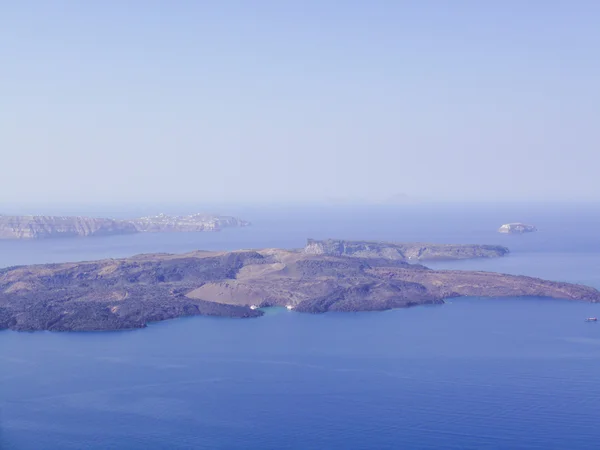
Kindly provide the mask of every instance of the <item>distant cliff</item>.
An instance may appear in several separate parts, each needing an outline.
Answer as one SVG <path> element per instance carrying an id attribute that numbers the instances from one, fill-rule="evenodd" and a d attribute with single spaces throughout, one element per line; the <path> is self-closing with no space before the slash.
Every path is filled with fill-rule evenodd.
<path id="1" fill-rule="evenodd" d="M 79 217 L 37 216 L 0 216 L 0 239 L 34 239 L 64 237 L 91 236 L 126 234 L 136 233 L 137 231 L 134 225 L 128 222 L 101 218 Z"/>
<path id="2" fill-rule="evenodd" d="M 536 226 L 522 223 L 509 223 L 501 226 L 498 230 L 500 233 L 511 234 L 519 234 L 538 231 Z"/>
<path id="3" fill-rule="evenodd" d="M 393 243 L 366 241 L 320 240 L 308 239 L 304 252 L 308 254 L 318 255 L 347 256 L 365 258 L 379 258 L 404 261 L 416 260 L 420 261 L 425 260 L 463 259 L 501 257 L 510 252 L 507 247 L 488 245 L 433 244 L 419 243 Z"/>
<path id="4" fill-rule="evenodd" d="M 230 216 L 218 216 L 203 214 L 200 213 L 187 216 L 169 216 L 164 214 L 136 219 L 129 221 L 135 228 L 138 232 L 188 232 L 211 231 L 218 231 L 227 227 L 237 227 L 248 226 L 249 222 Z"/>
<path id="5" fill-rule="evenodd" d="M 129 220 L 121 220 L 73 216 L 6 216 L 0 215 L 0 239 L 40 239 L 47 238 L 119 235 L 146 232 L 185 232 L 218 231 L 226 227 L 237 227 L 250 225 L 249 223 L 238 218 L 229 216 L 218 216 L 203 214 L 196 214 L 188 216 L 168 216 L 160 213 L 160 215 Z"/>

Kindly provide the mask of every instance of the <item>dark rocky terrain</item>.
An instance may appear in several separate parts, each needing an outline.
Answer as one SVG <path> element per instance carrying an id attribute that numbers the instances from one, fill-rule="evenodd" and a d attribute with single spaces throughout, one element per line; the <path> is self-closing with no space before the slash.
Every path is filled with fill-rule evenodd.
<path id="1" fill-rule="evenodd" d="M 310 241 L 306 250 L 293 251 L 274 249 L 227 252 L 196 252 L 180 255 L 158 254 L 88 262 L 15 267 L 0 269 L 0 329 L 29 330 L 110 330 L 144 327 L 149 322 L 191 315 L 211 315 L 243 318 L 260 316 L 262 312 L 249 306 L 288 306 L 302 312 L 383 310 L 422 304 L 441 304 L 447 298 L 462 296 L 534 296 L 600 302 L 600 292 L 590 287 L 527 277 L 472 271 L 437 271 L 399 259 L 320 254 L 313 254 Z M 379 243 L 380 250 L 385 251 L 385 244 Z"/>
<path id="2" fill-rule="evenodd" d="M 185 232 L 218 231 L 226 227 L 246 226 L 250 224 L 238 218 L 229 216 L 218 216 L 203 214 L 196 214 L 188 216 L 168 216 L 160 213 L 160 215 L 128 220 L 120 220 L 74 216 L 12 216 L 0 215 L 0 239 L 39 239 L 44 238 L 67 237 L 99 236 L 129 234 L 143 232 Z"/>

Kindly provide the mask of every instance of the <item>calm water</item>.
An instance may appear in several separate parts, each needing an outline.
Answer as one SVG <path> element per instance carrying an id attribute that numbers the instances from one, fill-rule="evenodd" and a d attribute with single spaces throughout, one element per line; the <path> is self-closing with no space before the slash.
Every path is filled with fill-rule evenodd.
<path id="1" fill-rule="evenodd" d="M 148 329 L 113 333 L 0 333 L 0 449 L 207 448 L 258 449 L 305 448 L 474 448 L 580 449 L 597 448 L 600 437 L 600 324 L 582 322 L 588 315 L 600 315 L 600 305 L 544 299 L 456 299 L 445 305 L 374 313 L 305 315 L 278 309 L 269 310 L 264 318 L 250 320 L 191 318 L 153 324 Z M 0 242 L 0 266 L 28 263 L 124 256 L 142 252 L 273 246 L 301 247 L 306 237 L 327 237 L 505 244 L 513 253 L 505 259 L 440 263 L 436 267 L 495 270 L 584 283 L 600 288 L 600 208 L 587 206 L 523 206 L 435 208 L 413 206 L 400 208 L 367 208 L 358 212 L 347 208 L 291 210 L 245 210 L 243 215 L 256 223 L 252 228 L 209 234 L 150 235 L 41 242 Z M 537 234 L 505 237 L 494 232 L 501 223 L 518 220 L 534 222 L 541 229 Z"/>

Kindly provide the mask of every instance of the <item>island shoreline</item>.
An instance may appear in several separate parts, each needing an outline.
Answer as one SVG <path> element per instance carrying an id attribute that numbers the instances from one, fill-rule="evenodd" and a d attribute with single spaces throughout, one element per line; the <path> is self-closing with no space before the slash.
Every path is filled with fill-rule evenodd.
<path id="1" fill-rule="evenodd" d="M 444 304 L 448 299 L 466 297 L 533 297 L 600 302 L 600 292 L 592 287 L 523 276 L 480 271 L 430 269 L 419 262 L 428 260 L 503 257 L 509 250 L 499 246 L 391 243 L 365 241 L 309 240 L 302 250 L 273 249 L 228 251 L 199 251 L 183 254 L 144 254 L 131 257 L 72 263 L 60 263 L 0 268 L 0 328 L 21 331 L 47 330 L 54 331 L 114 331 L 143 328 L 155 322 L 196 315 L 236 318 L 257 318 L 265 314 L 256 307 L 286 307 L 302 313 L 381 311 L 430 304 Z"/>

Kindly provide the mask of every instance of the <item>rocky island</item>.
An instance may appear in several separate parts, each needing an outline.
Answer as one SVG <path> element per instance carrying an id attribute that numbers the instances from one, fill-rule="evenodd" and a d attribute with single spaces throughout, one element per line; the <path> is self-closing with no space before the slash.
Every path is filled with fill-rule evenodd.
<path id="1" fill-rule="evenodd" d="M 104 218 L 96 218 L 77 216 L 14 216 L 0 215 L 0 239 L 36 239 L 62 237 L 76 237 L 117 235 L 147 232 L 185 232 L 218 231 L 226 227 L 233 227 L 248 226 L 249 222 L 230 216 L 221 216 L 202 214 L 195 214 L 187 216 L 170 216 L 163 214 L 128 220 L 119 220 Z"/>
<path id="2" fill-rule="evenodd" d="M 446 244 L 400 243 L 393 243 L 366 241 L 351 241 L 330 239 L 321 241 L 312 239 L 308 239 L 305 252 L 309 254 L 319 255 L 344 256 L 367 258 L 380 258 L 396 260 L 413 260 L 417 261 L 426 260 L 447 260 L 481 258 L 490 258 L 503 256 L 510 252 L 506 247 L 495 245 L 468 245 Z"/>
<path id="3" fill-rule="evenodd" d="M 112 330 L 144 327 L 150 322 L 184 316 L 203 315 L 234 317 L 257 317 L 263 314 L 257 307 L 284 306 L 304 313 L 321 313 L 329 311 L 356 311 L 381 310 L 424 304 L 442 304 L 446 298 L 465 296 L 484 296 L 488 297 L 521 296 L 545 297 L 600 302 L 600 292 L 590 287 L 527 277 L 475 271 L 432 270 L 422 265 L 408 262 L 411 253 L 401 255 L 400 244 L 378 244 L 372 254 L 372 242 L 366 251 L 364 242 L 332 241 L 321 246 L 320 241 L 309 241 L 306 248 L 298 250 L 270 249 L 227 252 L 207 252 L 199 251 L 181 255 L 155 254 L 87 262 L 25 266 L 0 269 L 0 329 L 73 331 L 78 330 Z M 417 244 L 422 256 L 434 250 L 438 245 Z M 462 255 L 461 245 L 453 250 Z"/>
<path id="4" fill-rule="evenodd" d="M 511 234 L 519 234 L 538 231 L 536 226 L 522 223 L 509 223 L 501 226 L 498 230 L 500 233 Z"/>

